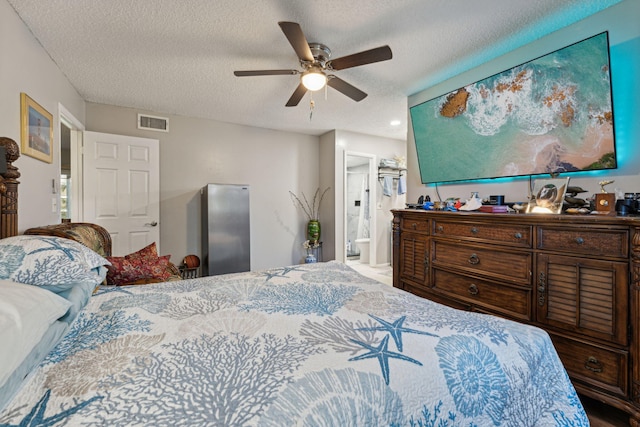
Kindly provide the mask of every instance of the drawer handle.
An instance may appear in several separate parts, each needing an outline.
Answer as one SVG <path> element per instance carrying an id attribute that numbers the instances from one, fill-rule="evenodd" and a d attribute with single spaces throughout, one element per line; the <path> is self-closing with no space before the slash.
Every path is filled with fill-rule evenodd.
<path id="1" fill-rule="evenodd" d="M 544 272 L 539 273 L 538 286 L 538 302 L 539 306 L 544 306 L 545 304 L 546 279 L 546 276 Z"/>
<path id="2" fill-rule="evenodd" d="M 412 226 L 412 227 L 414 230 L 417 229 L 417 223 L 413 223 Z"/>
<path id="3" fill-rule="evenodd" d="M 469 287 L 468 291 L 469 293 L 470 294 L 474 296 L 478 294 L 480 292 L 475 284 L 471 284 Z"/>
<path id="4" fill-rule="evenodd" d="M 514 236 L 517 239 L 522 239 L 523 236 L 520 232 L 516 232 Z"/>
<path id="5" fill-rule="evenodd" d="M 471 231 L 472 234 L 477 234 L 479 231 L 476 227 L 472 227 L 470 231 Z"/>
<path id="6" fill-rule="evenodd" d="M 444 227 L 440 225 L 440 226 L 437 227 L 437 231 L 441 233 L 444 231 Z"/>
<path id="7" fill-rule="evenodd" d="M 480 263 L 480 259 L 475 253 L 471 255 L 468 260 L 469 264 L 474 265 L 476 265 Z"/>
<path id="8" fill-rule="evenodd" d="M 575 242 L 579 245 L 580 245 L 584 244 L 584 239 L 581 237 L 577 237 L 575 240 Z"/>
<path id="9" fill-rule="evenodd" d="M 595 357 L 591 356 L 590 356 L 586 362 L 585 364 L 585 368 L 595 373 L 599 373 L 603 372 L 603 364 L 596 359 Z"/>

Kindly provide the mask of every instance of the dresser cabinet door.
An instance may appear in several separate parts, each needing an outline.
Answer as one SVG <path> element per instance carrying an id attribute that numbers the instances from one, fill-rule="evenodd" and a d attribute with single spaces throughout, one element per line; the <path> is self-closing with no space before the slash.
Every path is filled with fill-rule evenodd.
<path id="1" fill-rule="evenodd" d="M 400 240 L 400 257 L 401 261 L 400 270 L 400 275 L 401 279 L 408 279 L 420 285 L 426 286 L 429 258 L 428 244 L 429 240 L 428 236 L 416 233 L 403 233 Z"/>
<path id="2" fill-rule="evenodd" d="M 624 345 L 628 344 L 627 330 L 628 318 L 628 268 L 626 263 L 578 258 L 555 255 L 538 254 L 536 275 L 534 285 L 536 293 L 537 317 L 538 322 L 560 329 Z"/>

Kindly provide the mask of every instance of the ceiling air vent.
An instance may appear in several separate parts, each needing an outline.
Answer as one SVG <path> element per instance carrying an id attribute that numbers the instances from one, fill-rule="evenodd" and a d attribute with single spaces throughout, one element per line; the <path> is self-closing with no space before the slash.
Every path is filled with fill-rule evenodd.
<path id="1" fill-rule="evenodd" d="M 157 131 L 168 132 L 169 130 L 169 125 L 168 118 L 146 115 L 142 114 L 138 114 L 138 128 L 141 129 Z"/>

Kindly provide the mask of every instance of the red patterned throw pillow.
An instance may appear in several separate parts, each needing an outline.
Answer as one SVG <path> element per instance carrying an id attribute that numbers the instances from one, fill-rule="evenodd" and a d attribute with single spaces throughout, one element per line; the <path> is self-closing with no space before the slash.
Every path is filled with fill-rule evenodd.
<path id="1" fill-rule="evenodd" d="M 120 257 L 106 257 L 111 262 L 111 266 L 107 266 L 108 270 L 107 279 L 107 284 L 120 286 L 125 285 L 155 283 L 165 281 L 173 275 L 168 269 L 170 255 L 167 255 L 158 257 L 155 242 L 136 252 Z"/>
<path id="2" fill-rule="evenodd" d="M 133 253 L 124 256 L 124 258 L 129 259 L 136 259 L 138 258 L 156 260 L 158 257 L 157 249 L 155 241 L 147 246 Z"/>

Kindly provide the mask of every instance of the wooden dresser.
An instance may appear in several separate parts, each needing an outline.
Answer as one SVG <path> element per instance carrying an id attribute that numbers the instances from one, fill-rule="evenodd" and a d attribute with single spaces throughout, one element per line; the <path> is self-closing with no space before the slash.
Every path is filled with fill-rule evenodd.
<path id="1" fill-rule="evenodd" d="M 540 327 L 548 332 L 578 392 L 621 409 L 630 414 L 630 425 L 640 426 L 640 217 L 502 214 L 413 210 L 393 210 L 393 286 L 446 305 L 462 309 L 493 314 Z"/>

